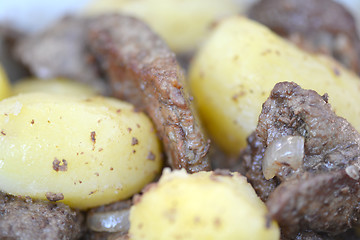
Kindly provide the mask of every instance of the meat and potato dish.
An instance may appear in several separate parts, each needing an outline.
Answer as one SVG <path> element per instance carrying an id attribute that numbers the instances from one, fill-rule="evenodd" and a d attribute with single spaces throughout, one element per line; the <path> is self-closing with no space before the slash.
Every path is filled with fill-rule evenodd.
<path id="1" fill-rule="evenodd" d="M 93 1 L 82 13 L 65 16 L 41 31 L 28 33 L 6 27 L 0 28 L 0 86 L 0 239 L 78 239 L 87 240 L 164 239 L 168 240 L 191 239 L 320 239 L 360 239 L 360 124 L 359 92 L 360 88 L 360 42 L 355 19 L 343 5 L 329 0 L 304 1 L 284 0 L 262 0 L 248 7 L 244 2 L 213 0 L 208 6 L 205 0 L 188 1 L 164 0 L 116 1 Z"/>

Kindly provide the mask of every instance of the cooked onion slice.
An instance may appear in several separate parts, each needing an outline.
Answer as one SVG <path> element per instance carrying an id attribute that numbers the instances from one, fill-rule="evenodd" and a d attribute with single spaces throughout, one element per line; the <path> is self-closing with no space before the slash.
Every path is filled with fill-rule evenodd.
<path id="1" fill-rule="evenodd" d="M 127 233 L 129 229 L 130 225 L 129 220 L 129 209 L 123 209 L 123 210 L 104 212 L 100 212 L 90 213 L 87 217 L 87 225 L 92 231 L 101 232 L 120 232 Z"/>
<path id="2" fill-rule="evenodd" d="M 266 180 L 273 178 L 283 165 L 289 166 L 295 170 L 299 168 L 302 164 L 304 156 L 304 137 L 300 136 L 284 136 L 277 139 L 270 143 L 265 152 L 262 164 L 263 173 Z"/>

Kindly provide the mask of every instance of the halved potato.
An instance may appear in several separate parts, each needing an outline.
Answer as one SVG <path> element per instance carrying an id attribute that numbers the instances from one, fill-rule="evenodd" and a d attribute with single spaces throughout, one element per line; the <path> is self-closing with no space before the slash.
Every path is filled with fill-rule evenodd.
<path id="1" fill-rule="evenodd" d="M 130 239 L 137 240 L 176 240 L 180 239 L 193 240 L 214 240 L 218 239 L 235 240 L 243 239 L 260 240 L 279 239 L 279 229 L 276 223 L 268 220 L 266 216 L 267 212 L 266 206 L 258 197 L 246 178 L 237 173 L 230 175 L 222 175 L 212 172 L 200 172 L 188 175 L 185 170 L 176 170 L 170 173 L 167 168 L 158 183 L 148 186 L 142 196 L 135 203 L 130 212 Z"/>
<path id="2" fill-rule="evenodd" d="M 128 198 L 139 191 L 159 173 L 162 165 L 160 145 L 152 124 L 148 117 L 143 113 L 135 111 L 132 105 L 114 99 L 98 97 L 89 98 L 71 97 L 62 95 L 38 93 L 28 93 L 8 98 L 0 102 L 0 190 L 15 195 L 29 196 L 36 199 L 47 199 L 51 201 L 61 201 L 75 208 L 85 209 Z"/>

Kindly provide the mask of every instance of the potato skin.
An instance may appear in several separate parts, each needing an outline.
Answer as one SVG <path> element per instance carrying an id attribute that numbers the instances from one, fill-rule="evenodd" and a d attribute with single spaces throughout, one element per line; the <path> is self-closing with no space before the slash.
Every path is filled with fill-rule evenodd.
<path id="1" fill-rule="evenodd" d="M 245 7 L 240 4 L 236 4 L 234 0 L 146 0 L 94 0 L 84 11 L 86 15 L 96 15 L 101 13 L 118 11 L 138 17 L 148 23 L 152 29 L 160 35 L 174 52 L 179 53 L 189 52 L 194 50 L 209 31 L 211 25 L 222 17 L 237 14 Z"/>
<path id="2" fill-rule="evenodd" d="M 12 94 L 17 95 L 22 93 L 39 92 L 57 94 L 62 94 L 72 96 L 88 96 L 88 97 L 92 96 L 99 95 L 99 94 L 95 89 L 88 85 L 68 79 L 62 78 L 56 78 L 52 79 L 23 79 L 15 83 L 12 87 Z"/>
<path id="3" fill-rule="evenodd" d="M 359 131 L 360 127 L 360 108 L 357 104 L 360 100 L 360 80 L 356 75 L 348 71 L 333 61 L 323 56 L 311 55 L 300 50 L 288 42 L 282 39 L 263 26 L 245 18 L 239 16 L 229 18 L 219 23 L 192 63 L 189 74 L 190 86 L 204 124 L 215 142 L 225 151 L 230 154 L 237 154 L 246 144 L 246 138 L 256 127 L 262 104 L 267 98 L 271 90 L 277 82 L 288 81 L 295 82 L 305 89 L 313 89 L 322 95 L 328 93 L 330 103 L 337 114 L 345 118 Z"/>
<path id="4" fill-rule="evenodd" d="M 10 86 L 9 81 L 1 65 L 0 66 L 0 100 L 1 100 L 11 95 L 11 90 Z"/>
<path id="5" fill-rule="evenodd" d="M 167 168 L 158 183 L 148 186 L 143 195 L 135 203 L 130 212 L 130 240 L 173 240 L 177 239 L 196 240 L 226 239 L 227 240 L 250 239 L 254 240 L 279 239 L 279 228 L 275 222 L 270 222 L 267 229 L 266 224 L 266 208 L 264 204 L 257 196 L 245 177 L 233 172 L 233 176 L 226 176 L 218 175 L 212 172 L 200 172 L 188 175 L 184 170 L 176 170 L 170 173 Z"/>
<path id="6" fill-rule="evenodd" d="M 114 99 L 98 97 L 89 98 L 73 97 L 40 93 L 29 93 L 8 98 L 0 102 L 0 190 L 15 195 L 29 196 L 37 199 L 60 200 L 72 207 L 82 209 L 98 206 L 129 197 L 139 191 L 159 173 L 162 165 L 159 142 L 154 131 L 151 121 L 142 113 L 135 111 L 132 105 Z"/>

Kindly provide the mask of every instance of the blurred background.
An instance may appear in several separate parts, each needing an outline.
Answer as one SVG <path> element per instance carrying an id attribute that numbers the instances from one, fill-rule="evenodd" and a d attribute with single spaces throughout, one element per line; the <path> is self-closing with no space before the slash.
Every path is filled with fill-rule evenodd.
<path id="1" fill-rule="evenodd" d="M 24 31 L 35 31 L 43 28 L 52 23 L 56 19 L 65 14 L 81 12 L 84 8 L 94 0 L 75 0 L 77 1 L 69 0 L 56 1 L 40 0 L 0 0 L 0 23 L 10 23 L 16 27 Z M 358 22 L 360 22 L 360 0 L 335 0 L 342 3 L 343 3 L 354 15 Z M 233 0 L 236 4 L 241 5 L 242 10 L 245 10 L 253 3 L 259 0 Z"/>

